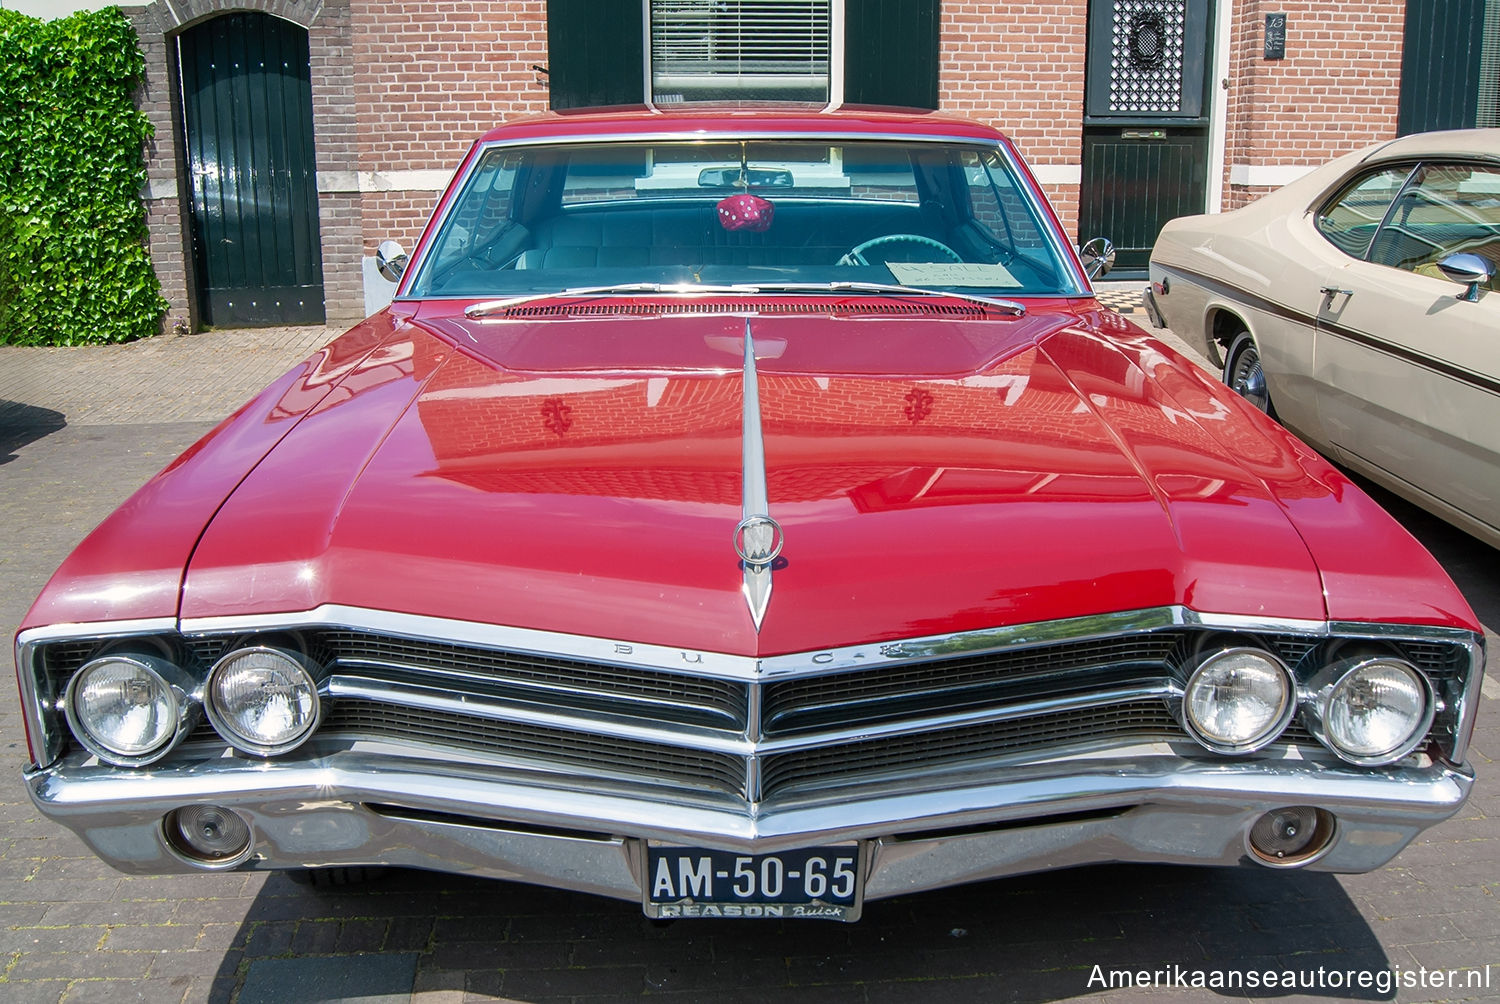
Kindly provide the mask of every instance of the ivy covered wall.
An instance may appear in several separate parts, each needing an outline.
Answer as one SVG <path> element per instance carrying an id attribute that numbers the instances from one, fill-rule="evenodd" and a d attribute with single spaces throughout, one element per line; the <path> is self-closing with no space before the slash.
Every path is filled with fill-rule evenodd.
<path id="1" fill-rule="evenodd" d="M 0 9 L 0 343 L 69 345 L 123 341 L 155 334 L 166 308 L 145 242 L 148 231 L 139 192 L 145 181 L 143 146 L 152 128 L 133 103 L 132 94 L 145 69 L 132 26 L 117 8 L 110 8 L 46 22 Z"/>

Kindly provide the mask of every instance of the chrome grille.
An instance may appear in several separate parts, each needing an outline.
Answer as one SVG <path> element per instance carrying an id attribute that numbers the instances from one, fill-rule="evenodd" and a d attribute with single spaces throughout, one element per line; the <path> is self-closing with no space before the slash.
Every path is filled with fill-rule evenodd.
<path id="1" fill-rule="evenodd" d="M 986 723 L 834 745 L 766 757 L 762 770 L 762 797 L 770 798 L 799 787 L 844 783 L 855 777 L 868 779 L 887 774 L 957 766 L 1012 755 L 1089 742 L 1105 744 L 1129 740 L 1183 738 L 1183 733 L 1161 700 L 1145 700 L 1071 711 L 1035 715 L 1020 719 Z"/>
<path id="2" fill-rule="evenodd" d="M 325 624 L 279 628 L 269 640 L 295 639 L 328 668 L 326 716 L 319 735 L 325 752 L 363 739 L 440 749 L 457 761 L 537 767 L 567 778 L 689 790 L 756 800 L 904 778 L 906 784 L 928 784 L 933 771 L 1011 764 L 1091 746 L 1186 738 L 1159 695 L 1197 648 L 1225 631 L 1180 625 L 944 655 L 945 640 L 916 640 L 883 647 L 863 668 L 822 671 L 811 658 L 790 675 L 759 681 L 673 672 L 659 668 L 392 634 Z M 1469 672 L 1465 644 L 1440 638 L 1391 639 L 1376 631 L 1370 638 L 1394 646 L 1431 677 L 1444 703 L 1429 737 L 1443 748 L 1452 748 Z M 69 676 L 110 641 L 65 639 L 44 644 L 35 652 L 40 694 L 61 694 Z M 156 636 L 199 675 L 231 646 L 258 640 L 253 635 Z M 1322 663 L 1330 638 L 1284 631 L 1259 637 L 1302 675 Z M 225 745 L 204 722 L 174 756 L 200 759 Z M 1295 722 L 1281 741 L 1315 748 L 1316 742 Z M 46 712 L 48 727 L 66 730 L 53 700 Z"/>
<path id="3" fill-rule="evenodd" d="M 318 643 L 337 666 L 396 671 L 402 674 L 452 674 L 485 681 L 521 698 L 584 711 L 604 711 L 661 722 L 708 726 L 737 732 L 745 727 L 747 698 L 743 686 L 731 682 L 579 660 L 347 631 L 320 632 Z"/>
<path id="4" fill-rule="evenodd" d="M 1106 686 L 1123 671 L 1150 667 L 1159 673 L 1174 665 L 1182 636 L 1174 631 L 1128 637 L 1064 643 L 980 655 L 901 664 L 869 670 L 767 685 L 763 713 L 766 734 L 787 734 L 827 725 L 849 725 L 907 715 L 949 711 L 1015 695 L 1015 688 L 1026 686 L 1031 697 L 1042 680 L 1053 690 L 1071 678 L 1086 676 L 1089 687 Z"/>
<path id="5" fill-rule="evenodd" d="M 404 707 L 358 699 L 335 701 L 318 734 L 322 735 L 402 741 L 429 747 L 434 745 L 462 752 L 480 753 L 555 769 L 560 766 L 601 777 L 649 778 L 746 796 L 744 761 L 735 756 L 616 737 L 593 736 L 572 731 Z"/>

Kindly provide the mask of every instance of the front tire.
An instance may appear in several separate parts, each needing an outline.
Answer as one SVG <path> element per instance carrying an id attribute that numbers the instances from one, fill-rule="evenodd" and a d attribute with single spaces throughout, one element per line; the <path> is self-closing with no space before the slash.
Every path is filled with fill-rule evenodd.
<path id="1" fill-rule="evenodd" d="M 1259 410 L 1274 417 L 1275 413 L 1266 380 L 1258 348 L 1252 336 L 1248 332 L 1240 331 L 1231 341 L 1223 373 L 1223 382 Z"/>

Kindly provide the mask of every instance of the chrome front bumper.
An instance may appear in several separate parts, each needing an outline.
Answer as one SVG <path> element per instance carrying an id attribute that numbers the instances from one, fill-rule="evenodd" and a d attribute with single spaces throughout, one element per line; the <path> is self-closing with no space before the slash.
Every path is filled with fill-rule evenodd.
<path id="1" fill-rule="evenodd" d="M 866 900 L 1048 869 L 1109 862 L 1144 862 L 1234 866 L 1258 861 L 1246 844 L 1250 828 L 1264 812 L 1290 805 L 1312 805 L 1334 814 L 1337 828 L 1328 850 L 1305 867 L 1323 871 L 1362 872 L 1382 866 L 1421 832 L 1457 812 L 1474 783 L 1470 771 L 1439 766 L 1398 766 L 1377 771 L 1288 758 L 1209 762 L 1160 751 L 1151 757 L 1072 760 L 1014 768 L 1003 779 L 944 777 L 941 789 L 925 792 L 864 790 L 849 799 L 763 804 L 752 814 L 740 803 L 689 798 L 667 787 L 651 798 L 638 791 L 557 786 L 556 776 L 507 773 L 413 758 L 350 752 L 294 764 L 262 763 L 227 757 L 148 775 L 74 763 L 27 774 L 29 792 L 42 813 L 78 833 L 98 855 L 120 870 L 142 874 L 202 870 L 168 846 L 162 819 L 180 806 L 206 802 L 235 809 L 249 822 L 254 841 L 248 858 L 234 867 L 257 869 L 384 864 L 520 881 L 639 901 L 644 839 L 759 853 L 852 840 L 870 842 Z"/>

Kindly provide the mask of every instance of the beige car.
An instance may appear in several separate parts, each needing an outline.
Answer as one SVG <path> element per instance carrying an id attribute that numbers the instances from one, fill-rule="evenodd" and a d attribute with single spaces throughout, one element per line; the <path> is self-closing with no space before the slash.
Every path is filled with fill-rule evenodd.
<path id="1" fill-rule="evenodd" d="M 1181 218 L 1166 224 L 1152 252 L 1146 306 L 1158 327 L 1169 327 L 1223 368 L 1224 382 L 1334 459 L 1371 478 L 1487 542 L 1500 548 L 1500 226 L 1500 128 L 1419 134 L 1391 141 L 1333 161 L 1245 208 L 1221 214 Z"/>

